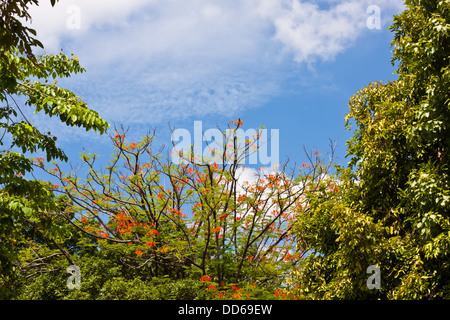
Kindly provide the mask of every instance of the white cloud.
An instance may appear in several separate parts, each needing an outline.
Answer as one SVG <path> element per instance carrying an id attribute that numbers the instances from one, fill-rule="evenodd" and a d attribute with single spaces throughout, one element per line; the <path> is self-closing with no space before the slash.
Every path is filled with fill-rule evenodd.
<path id="1" fill-rule="evenodd" d="M 138 2 L 101 1 L 94 6 L 86 1 L 77 1 L 81 14 L 81 30 L 69 30 L 61 17 L 69 17 L 65 10 L 76 2 L 58 2 L 57 20 L 49 19 L 45 16 L 52 13 L 52 8 L 40 8 L 33 14 L 35 26 L 47 47 L 56 51 L 59 44 L 64 46 L 66 51 L 75 52 L 89 72 L 79 80 L 72 81 L 70 85 L 87 98 L 91 106 L 95 106 L 107 120 L 138 124 L 159 123 L 164 121 L 219 114 L 231 116 L 240 110 L 256 106 L 278 91 L 276 65 L 267 54 L 272 50 L 272 41 L 264 36 L 267 23 L 261 20 L 255 11 L 251 9 L 246 1 L 155 1 Z M 104 13 L 102 7 L 108 8 Z"/>
<path id="2" fill-rule="evenodd" d="M 86 37 L 92 28 L 125 27 L 127 23 L 125 19 L 129 16 L 155 0 L 129 0 L 125 1 L 109 0 L 69 0 L 59 1 L 53 8 L 48 0 L 41 0 L 38 6 L 31 6 L 29 11 L 32 17 L 32 26 L 38 30 L 39 36 L 43 41 L 47 49 L 54 50 L 59 50 L 63 38 L 75 39 L 78 37 Z M 69 25 L 73 18 L 80 19 L 80 29 L 72 29 Z M 80 9 L 78 13 L 72 10 L 75 7 Z"/>
<path id="3" fill-rule="evenodd" d="M 317 59 L 330 60 L 350 46 L 356 39 L 367 30 L 366 22 L 369 16 L 367 12 L 368 6 L 374 4 L 374 0 L 354 1 L 316 1 L 312 2 L 295 0 L 255 0 L 259 4 L 259 13 L 264 17 L 273 21 L 275 32 L 273 39 L 283 44 L 285 50 L 292 53 L 296 62 L 313 62 Z M 392 15 L 401 10 L 401 0 L 391 1 L 380 0 L 377 4 L 385 15 L 380 17 L 385 23 L 391 20 Z M 321 8 L 320 3 L 328 2 L 325 8 Z"/>
<path id="4" fill-rule="evenodd" d="M 310 63 L 318 59 L 328 60 L 347 49 L 356 39 L 367 31 L 365 24 L 367 17 L 366 9 L 370 1 L 321 1 L 317 4 L 298 0 L 231 0 L 227 1 L 175 0 L 62 0 L 53 8 L 46 1 L 42 0 L 41 6 L 32 10 L 33 24 L 48 51 L 58 52 L 61 46 L 67 51 L 76 53 L 88 72 L 68 83 L 108 120 L 136 124 L 155 124 L 175 119 L 200 118 L 209 115 L 225 115 L 232 117 L 240 111 L 260 105 L 269 98 L 280 93 L 280 82 L 285 79 L 290 57 L 296 61 Z M 72 6 L 79 8 L 80 29 L 69 29 L 67 25 L 74 13 L 67 11 Z M 402 1 L 379 0 L 385 18 Z"/>

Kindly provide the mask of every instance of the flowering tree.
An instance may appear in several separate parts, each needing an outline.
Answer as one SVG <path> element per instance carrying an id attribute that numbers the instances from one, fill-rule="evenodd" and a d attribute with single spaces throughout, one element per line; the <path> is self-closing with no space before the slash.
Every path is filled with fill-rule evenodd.
<path id="1" fill-rule="evenodd" d="M 228 155 L 234 160 L 224 157 L 222 163 L 214 163 L 185 154 L 186 163 L 174 164 L 168 158 L 163 160 L 162 151 L 154 152 L 152 145 L 154 134 L 149 134 L 138 143 L 126 141 L 126 132 L 122 129 L 111 138 L 115 152 L 107 167 L 101 170 L 96 168 L 97 155 L 84 153 L 81 158 L 88 168 L 87 177 L 83 182 L 75 173 L 69 174 L 62 172 L 60 167 L 47 167 L 38 158 L 35 163 L 60 181 L 54 191 L 67 196 L 66 210 L 58 213 L 87 236 L 90 241 L 103 250 L 108 250 L 120 256 L 120 262 L 132 269 L 138 270 L 148 279 L 164 277 L 203 279 L 211 292 L 234 284 L 236 289 L 238 283 L 273 285 L 280 284 L 289 270 L 300 262 L 307 250 L 296 251 L 298 237 L 290 233 L 293 221 L 300 214 L 309 209 L 303 194 L 315 190 L 325 178 L 330 166 L 325 165 L 318 152 L 312 154 L 309 165 L 305 163 L 298 169 L 293 169 L 288 173 L 287 164 L 271 169 L 251 170 L 242 166 L 240 160 L 258 149 L 252 148 L 260 138 L 259 134 L 247 141 L 243 148 L 232 148 Z M 242 125 L 241 121 L 229 124 L 229 132 L 235 133 Z M 242 174 L 245 170 L 256 173 L 254 178 L 243 181 Z M 230 146 L 229 141 L 225 140 L 222 150 L 226 153 Z"/>

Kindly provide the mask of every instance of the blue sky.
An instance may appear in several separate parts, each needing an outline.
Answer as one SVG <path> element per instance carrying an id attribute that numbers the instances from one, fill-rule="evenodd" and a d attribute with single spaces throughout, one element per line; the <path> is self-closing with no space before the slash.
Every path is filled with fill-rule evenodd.
<path id="1" fill-rule="evenodd" d="M 323 153 L 328 151 L 329 139 L 337 140 L 336 163 L 345 164 L 345 142 L 352 136 L 343 126 L 349 98 L 358 90 L 372 81 L 385 81 L 395 79 L 394 70 L 390 62 L 392 33 L 386 30 L 392 21 L 392 16 L 402 11 L 402 0 L 340 0 L 318 1 L 290 0 L 79 0 L 62 0 L 53 8 L 43 0 L 39 8 L 32 8 L 33 26 L 37 31 L 47 53 L 58 53 L 61 48 L 68 54 L 74 53 L 87 70 L 84 74 L 60 81 L 60 85 L 73 90 L 112 125 L 121 123 L 130 128 L 128 138 L 136 140 L 151 128 L 158 128 L 158 141 L 170 143 L 170 131 L 168 125 L 193 131 L 194 121 L 202 120 L 204 130 L 218 126 L 224 128 L 232 120 L 239 118 L 244 120 L 245 128 L 265 127 L 279 130 L 280 160 L 304 161 L 303 144 L 309 150 L 317 149 Z M 109 140 L 92 132 L 87 133 L 78 128 L 68 128 L 51 119 L 38 115 L 32 119 L 44 130 L 50 130 L 59 137 L 60 144 L 74 163 L 83 147 L 89 152 L 102 154 L 106 161 L 110 152 Z M 381 29 L 369 29 L 366 22 L 371 15 L 366 9 L 374 4 L 380 9 Z"/>

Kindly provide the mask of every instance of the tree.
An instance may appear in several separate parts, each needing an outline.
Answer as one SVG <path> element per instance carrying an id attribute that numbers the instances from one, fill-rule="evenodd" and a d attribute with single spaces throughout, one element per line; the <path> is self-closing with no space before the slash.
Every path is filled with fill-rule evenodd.
<path id="1" fill-rule="evenodd" d="M 55 191 L 66 196 L 65 209 L 58 212 L 58 216 L 68 221 L 79 231 L 86 235 L 78 240 L 79 247 L 93 246 L 115 254 L 119 257 L 116 263 L 139 274 L 140 280 L 153 282 L 163 279 L 174 281 L 199 281 L 207 285 L 213 298 L 228 297 L 260 297 L 279 288 L 292 268 L 302 260 L 303 251 L 293 252 L 298 239 L 290 233 L 295 217 L 308 209 L 303 195 L 307 192 L 313 192 L 327 175 L 329 167 L 321 159 L 318 152 L 298 169 L 288 173 L 285 164 L 272 172 L 260 171 L 254 181 L 246 183 L 239 178 L 245 158 L 257 151 L 262 142 L 260 133 L 250 138 L 239 149 L 236 133 L 243 124 L 239 121 L 231 124 L 221 149 L 226 156 L 219 163 L 206 158 L 196 159 L 191 153 L 181 155 L 187 162 L 176 164 L 162 157 L 162 151 L 155 152 L 152 148 L 154 135 L 150 134 L 137 143 L 126 141 L 126 131 L 116 131 L 115 136 L 111 136 L 115 152 L 105 169 L 96 168 L 97 155 L 87 153 L 82 155 L 82 160 L 88 167 L 87 178 L 83 180 L 74 173 L 64 173 L 59 166 L 50 167 L 39 161 L 35 163 L 60 182 Z"/>
<path id="2" fill-rule="evenodd" d="M 449 79 L 450 43 L 449 39 L 450 21 L 450 10 L 449 1 L 428 1 L 406 0 L 406 10 L 394 18 L 393 25 L 389 28 L 395 33 L 392 43 L 394 49 L 392 63 L 397 64 L 398 80 L 386 83 L 373 82 L 361 89 L 350 99 L 346 125 L 349 130 L 353 123 L 356 127 L 353 139 L 347 142 L 350 162 L 346 168 L 338 166 L 338 173 L 335 178 L 339 192 L 323 194 L 315 193 L 310 195 L 311 210 L 296 225 L 296 233 L 306 235 L 304 246 L 312 249 L 308 257 L 291 281 L 297 285 L 296 293 L 307 298 L 332 298 L 435 299 L 450 298 L 450 185 L 449 170 L 450 114 Z M 370 290 L 367 285 L 367 268 L 372 265 L 379 266 L 381 274 L 381 288 Z"/>
<path id="3" fill-rule="evenodd" d="M 66 125 L 83 127 L 87 130 L 93 129 L 102 133 L 106 132 L 109 125 L 77 95 L 66 89 L 48 83 L 49 79 L 62 78 L 84 71 L 76 56 L 69 57 L 62 53 L 55 55 L 35 55 L 32 51 L 32 46 L 41 46 L 40 42 L 31 36 L 36 34 L 32 29 L 22 26 L 18 18 L 30 19 L 26 10 L 29 3 L 38 4 L 36 0 L 28 1 L 6 1 L 2 2 L 1 31 L 0 72 L 0 146 L 9 145 L 0 151 L 0 292 L 0 296 L 6 296 L 10 294 L 16 280 L 18 267 L 18 251 L 29 243 L 28 234 L 37 234 L 50 238 L 56 248 L 60 246 L 57 241 L 62 241 L 66 229 L 53 213 L 61 209 L 60 204 L 54 195 L 50 186 L 34 179 L 28 180 L 27 175 L 32 172 L 32 160 L 29 156 L 42 151 L 48 162 L 54 159 L 67 161 L 67 156 L 56 144 L 57 138 L 49 132 L 45 133 L 39 131 L 25 116 L 17 101 L 17 97 L 26 98 L 25 107 L 33 108 L 37 112 L 42 111 L 51 117 L 56 116 Z M 57 256 L 52 252 L 47 255 L 53 258 Z M 34 258 L 43 260 L 43 255 Z M 64 256 L 70 260 L 64 251 Z"/>
<path id="4" fill-rule="evenodd" d="M 4 0 L 0 5 L 0 41 L 2 49 L 0 52 L 0 60 L 3 64 L 5 66 L 16 75 L 18 70 L 14 62 L 8 59 L 5 53 L 16 48 L 22 56 L 23 54 L 32 61 L 35 62 L 35 56 L 33 52 L 33 47 L 38 47 L 43 48 L 43 44 L 35 37 L 37 34 L 35 30 L 29 27 L 23 25 L 21 20 L 30 21 L 31 17 L 28 12 L 28 5 L 38 5 L 40 0 Z M 58 0 L 50 0 L 53 7 Z"/>

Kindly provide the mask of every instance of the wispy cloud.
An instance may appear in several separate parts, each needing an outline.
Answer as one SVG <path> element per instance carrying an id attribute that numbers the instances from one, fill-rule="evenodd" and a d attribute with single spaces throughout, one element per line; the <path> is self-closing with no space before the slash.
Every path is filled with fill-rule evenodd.
<path id="1" fill-rule="evenodd" d="M 367 7 L 371 1 L 328 1 L 312 2 L 296 0 L 231 0 L 227 1 L 175 0 L 119 0 L 73 1 L 60 1 L 54 9 L 44 2 L 32 12 L 34 26 L 49 51 L 58 51 L 61 46 L 67 51 L 76 53 L 88 71 L 85 75 L 75 78 L 68 83 L 110 122 L 125 122 L 129 124 L 155 124 L 169 120 L 199 118 L 210 115 L 226 115 L 231 117 L 240 111 L 259 106 L 270 98 L 282 92 L 281 83 L 289 74 L 285 72 L 291 63 L 312 63 L 318 60 L 329 60 L 347 49 L 360 36 L 366 32 Z M 399 8 L 401 1 L 379 0 L 384 19 Z M 71 5 L 79 9 L 80 29 L 69 29 L 67 23 L 74 16 Z"/>
<path id="2" fill-rule="evenodd" d="M 375 5 L 380 8 L 380 19 L 384 25 L 391 20 L 392 14 L 400 11 L 402 1 L 375 1 L 371 0 L 349 1 L 310 1 L 286 0 L 258 0 L 260 14 L 273 22 L 275 30 L 273 39 L 283 44 L 285 50 L 292 53 L 296 62 L 313 62 L 317 59 L 330 60 L 350 46 L 356 39 L 367 30 L 367 23 L 368 15 L 367 8 L 371 5 Z M 383 9 L 383 17 L 381 14 Z"/>

